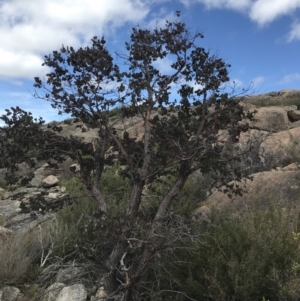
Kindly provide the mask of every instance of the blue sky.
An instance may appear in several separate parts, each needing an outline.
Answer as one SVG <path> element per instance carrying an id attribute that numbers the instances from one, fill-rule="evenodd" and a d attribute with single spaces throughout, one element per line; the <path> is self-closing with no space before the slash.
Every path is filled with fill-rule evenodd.
<path id="1" fill-rule="evenodd" d="M 239 88 L 253 86 L 255 93 L 263 93 L 285 89 L 300 89 L 300 0 L 41 0 L 0 0 L 0 115 L 7 108 L 18 106 L 33 113 L 35 117 L 41 116 L 47 121 L 64 119 L 47 102 L 33 98 L 33 77 L 38 76 L 43 77 L 47 72 L 47 68 L 41 66 L 44 55 L 50 54 L 54 50 L 59 50 L 62 44 L 77 47 L 89 45 L 91 37 L 104 35 L 111 51 L 124 52 L 124 42 L 129 39 L 130 29 L 138 24 L 142 27 L 153 28 L 164 24 L 166 19 L 170 20 L 174 19 L 176 10 L 181 10 L 181 20 L 187 23 L 191 30 L 198 30 L 205 34 L 201 44 L 213 54 L 216 53 L 232 65 L 230 69 L 230 77 Z M 167 62 L 162 63 L 160 68 L 167 68 Z"/>

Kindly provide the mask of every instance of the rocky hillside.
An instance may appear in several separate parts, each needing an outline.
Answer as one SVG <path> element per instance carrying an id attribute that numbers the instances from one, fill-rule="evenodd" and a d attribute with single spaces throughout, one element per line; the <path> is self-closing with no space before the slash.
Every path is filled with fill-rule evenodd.
<path id="1" fill-rule="evenodd" d="M 256 111 L 255 120 L 251 125 L 251 129 L 242 135 L 239 142 L 241 149 L 252 142 L 258 150 L 260 156 L 262 171 L 252 174 L 250 178 L 243 183 L 245 191 L 242 196 L 234 196 L 230 198 L 220 190 L 216 190 L 203 202 L 199 208 L 195 210 L 195 215 L 201 219 L 207 220 L 212 208 L 227 210 L 245 210 L 252 206 L 267 206 L 274 203 L 283 206 L 295 204 L 299 201 L 300 185 L 300 111 L 300 90 L 282 90 L 282 91 L 247 97 L 243 101 L 248 108 Z"/>
<path id="2" fill-rule="evenodd" d="M 245 162 L 245 169 L 257 171 L 244 184 L 245 193 L 241 196 L 230 197 L 216 189 L 194 212 L 196 218 L 209 221 L 209 214 L 213 208 L 225 210 L 244 210 L 248 207 L 253 205 L 268 206 L 270 200 L 276 203 L 297 203 L 300 192 L 300 111 L 300 90 L 284 90 L 279 92 L 275 92 L 247 97 L 242 100 L 244 105 L 250 110 L 256 112 L 255 119 L 251 124 L 249 131 L 241 135 L 237 146 L 242 150 L 252 145 L 253 151 L 257 153 L 259 159 Z M 8 191 L 3 175 L 4 170 L 0 171 L 0 235 L 0 244 L 19 235 L 33 231 L 46 222 L 55 218 L 55 214 L 51 212 L 51 208 L 55 206 L 59 207 L 68 202 L 69 197 L 61 183 L 61 179 L 71 176 L 78 172 L 79 166 L 68 160 L 54 168 L 42 162 L 34 171 L 34 177 L 26 187 L 19 187 L 12 191 Z M 43 272 L 42 279 L 47 278 L 55 270 L 55 275 L 50 286 L 39 292 L 43 301 L 88 300 L 105 300 L 106 295 L 101 282 L 97 283 L 97 287 L 88 282 L 83 281 L 87 276 L 90 270 L 89 266 L 80 265 L 75 263 L 60 268 L 52 265 Z M 97 137 L 97 129 L 87 129 L 83 123 L 73 123 L 71 119 L 57 124 L 62 127 L 61 135 L 83 137 L 88 144 Z M 140 118 L 132 118 L 121 123 L 117 114 L 111 118 L 121 135 L 125 130 L 132 138 L 143 139 L 143 124 Z M 0 287 L 0 301 L 21 301 L 30 300 L 27 294 L 18 288 L 13 286 Z M 27 210 L 27 204 L 38 201 L 44 205 L 36 211 Z M 20 164 L 18 173 L 25 177 L 31 169 L 25 164 Z M 226 132 L 221 132 L 219 140 L 226 139 Z"/>

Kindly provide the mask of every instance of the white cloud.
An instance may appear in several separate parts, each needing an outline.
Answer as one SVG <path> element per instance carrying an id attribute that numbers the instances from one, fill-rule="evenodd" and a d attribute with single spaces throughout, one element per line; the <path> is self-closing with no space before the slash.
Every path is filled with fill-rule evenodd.
<path id="1" fill-rule="evenodd" d="M 240 11 L 248 8 L 251 4 L 251 0 L 180 0 L 180 2 L 184 4 L 186 6 L 190 6 L 191 4 L 196 2 L 201 3 L 208 9 L 219 8 L 225 8 L 232 9 Z"/>
<path id="2" fill-rule="evenodd" d="M 32 78 L 33 74 L 36 76 L 42 76 L 45 72 L 44 68 L 40 67 L 42 61 L 41 56 L 52 52 L 52 50 L 60 48 L 62 44 L 69 45 L 76 47 L 87 44 L 94 35 L 102 36 L 104 30 L 114 31 L 125 23 L 129 21 L 136 23 L 145 18 L 149 11 L 148 4 L 140 0 L 120 0 L 116 6 L 115 1 L 83 0 L 45 0 L 41 1 L 31 0 L 2 0 L 0 3 L 0 78 L 4 79 L 19 78 Z"/>
<path id="3" fill-rule="evenodd" d="M 154 66 L 163 74 L 169 74 L 174 73 L 174 69 L 171 66 L 173 62 L 172 62 L 170 58 L 167 57 L 163 59 L 159 59 L 154 62 Z"/>
<path id="4" fill-rule="evenodd" d="M 147 25 L 146 23 L 146 27 L 152 29 L 161 28 L 165 27 L 166 21 L 167 20 L 173 20 L 174 18 L 174 13 L 170 12 L 172 13 L 162 13 L 158 15 L 153 16 L 152 20 L 149 21 Z"/>
<path id="5" fill-rule="evenodd" d="M 280 81 L 279 83 L 281 84 L 285 84 L 296 81 L 300 81 L 300 73 L 292 73 L 294 74 L 289 74 L 284 76 Z"/>
<path id="6" fill-rule="evenodd" d="M 251 19 L 256 22 L 260 25 L 264 25 L 273 21 L 279 17 L 289 14 L 293 13 L 297 8 L 300 8 L 300 0 L 258 0 L 253 3 L 251 8 L 250 15 Z"/>
<path id="7" fill-rule="evenodd" d="M 265 81 L 265 78 L 263 76 L 260 76 L 253 78 L 251 81 L 252 84 L 254 89 L 259 88 L 261 84 Z"/>
<path id="8" fill-rule="evenodd" d="M 300 0 L 180 0 L 180 2 L 187 6 L 187 7 L 194 3 L 201 3 L 208 9 L 215 9 L 213 8 L 221 9 L 225 8 L 234 10 L 242 12 L 248 14 L 249 18 L 261 26 L 270 23 L 276 19 L 284 15 L 293 14 L 296 9 L 300 9 Z M 299 32 L 297 29 L 297 33 Z"/>
<path id="9" fill-rule="evenodd" d="M 287 41 L 290 42 L 294 40 L 300 40 L 300 22 L 294 22 L 291 27 L 291 29 L 288 35 Z"/>
<path id="10" fill-rule="evenodd" d="M 0 48 L 0 79 L 8 80 L 13 83 L 16 81 L 14 78 L 29 78 L 33 79 L 33 77 L 38 75 L 42 76 L 46 74 L 48 68 L 42 68 L 41 63 L 42 65 L 42 59 L 40 56 L 26 52 L 18 52 L 6 51 Z M 21 82 L 17 80 L 17 84 Z"/>
<path id="11" fill-rule="evenodd" d="M 224 7 L 230 9 L 238 10 L 242 10 L 246 9 L 250 6 L 251 2 L 251 0 L 200 0 L 209 8 L 217 8 Z"/>

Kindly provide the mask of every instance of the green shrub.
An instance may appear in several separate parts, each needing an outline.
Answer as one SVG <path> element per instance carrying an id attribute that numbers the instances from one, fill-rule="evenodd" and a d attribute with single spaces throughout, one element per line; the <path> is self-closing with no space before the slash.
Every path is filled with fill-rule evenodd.
<path id="1" fill-rule="evenodd" d="M 168 271 L 174 280 L 176 289 L 183 291 L 196 300 L 223 301 L 227 300 L 244 301 L 260 301 L 264 298 L 271 300 L 296 300 L 295 298 L 300 296 L 299 289 L 292 291 L 290 285 L 293 280 L 297 279 L 300 270 L 299 259 L 299 239 L 295 239 L 295 234 L 291 221 L 291 215 L 279 209 L 271 209 L 264 211 L 256 209 L 246 214 L 230 216 L 216 212 L 211 215 L 211 223 L 205 225 L 201 224 L 195 225 L 196 236 L 192 236 L 193 240 L 182 245 L 173 253 L 174 257 L 170 261 L 170 253 L 166 259 L 168 263 L 174 262 Z"/>
<path id="2" fill-rule="evenodd" d="M 122 109 L 121 107 L 117 107 L 109 111 L 109 118 L 116 117 L 121 117 L 122 115 Z"/>
<path id="3" fill-rule="evenodd" d="M 170 209 L 173 212 L 183 215 L 189 215 L 196 208 L 199 203 L 205 199 L 209 190 L 211 182 L 207 181 L 209 177 L 207 175 L 207 179 L 202 175 L 200 173 L 196 172 L 189 177 L 185 184 L 183 189 L 177 198 L 174 200 Z M 166 194 L 173 185 L 174 179 L 172 176 L 162 176 L 154 183 L 146 189 L 144 197 L 145 201 L 143 205 L 143 210 L 151 217 L 154 213 L 161 200 Z"/>
<path id="4" fill-rule="evenodd" d="M 259 107 L 276 106 L 289 106 L 296 105 L 298 110 L 300 103 L 300 97 L 298 96 L 292 96 L 284 98 L 278 96 L 276 97 L 260 97 L 262 98 L 257 97 L 253 97 L 248 100 L 251 103 Z"/>
<path id="5" fill-rule="evenodd" d="M 75 177 L 68 180 L 63 181 L 62 184 L 73 200 L 72 205 L 67 205 L 57 213 L 55 221 L 53 221 L 51 230 L 50 231 L 53 238 L 55 240 L 53 254 L 59 257 L 64 257 L 76 251 L 77 240 L 79 235 L 78 229 L 87 223 L 88 217 L 92 215 L 97 209 L 96 201 L 91 196 L 85 186 L 78 178 Z"/>
<path id="6" fill-rule="evenodd" d="M 199 207 L 199 202 L 205 199 L 209 190 L 208 183 L 206 183 L 205 178 L 200 174 L 196 173 L 189 177 L 185 184 L 183 189 L 177 199 L 173 202 L 171 210 L 179 213 L 185 215 L 189 215 L 198 205 Z"/>
<path id="7" fill-rule="evenodd" d="M 102 192 L 108 203 L 108 216 L 104 219 L 98 215 L 98 206 L 95 200 L 80 179 L 75 177 L 64 181 L 62 184 L 73 199 L 72 205 L 68 205 L 58 212 L 56 219 L 52 224 L 52 236 L 55 237 L 54 251 L 54 255 L 60 257 L 64 257 L 78 251 L 85 253 L 89 249 L 97 250 L 101 251 L 101 245 L 106 244 L 102 236 L 108 233 L 106 227 L 110 227 L 109 225 L 111 221 L 117 221 L 119 216 L 125 209 L 125 205 L 130 195 L 130 181 L 121 177 L 117 174 L 118 166 L 114 166 L 105 169 L 100 184 L 102 188 Z M 110 228 L 111 237 L 113 229 Z"/>
<path id="8" fill-rule="evenodd" d="M 124 213 L 126 204 L 127 204 L 129 197 L 130 199 L 131 187 L 130 180 L 119 175 L 122 168 L 117 164 L 110 167 L 106 167 L 100 182 L 102 188 L 102 192 L 107 200 L 108 202 L 108 215 L 113 218 L 120 216 L 120 214 Z"/>
<path id="9" fill-rule="evenodd" d="M 63 123 L 69 125 L 71 125 L 73 121 L 73 119 L 72 118 L 68 118 L 64 120 L 63 119 Z"/>

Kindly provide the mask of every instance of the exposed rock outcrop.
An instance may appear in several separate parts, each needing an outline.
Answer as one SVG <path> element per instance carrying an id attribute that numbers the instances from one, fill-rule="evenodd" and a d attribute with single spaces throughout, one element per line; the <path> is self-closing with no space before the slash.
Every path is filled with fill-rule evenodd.
<path id="1" fill-rule="evenodd" d="M 250 124 L 250 126 L 256 129 L 272 132 L 277 132 L 288 129 L 289 127 L 290 122 L 288 118 L 287 113 L 285 109 L 281 107 L 264 107 L 256 109 L 257 113 L 254 115 L 255 121 Z"/>
<path id="2" fill-rule="evenodd" d="M 64 203 L 69 201 L 69 196 L 65 193 L 65 189 L 62 187 L 56 186 L 49 188 L 43 188 L 31 187 L 29 188 L 23 187 L 11 192 L 6 192 L 0 200 L 0 215 L 3 220 L 3 225 L 7 228 L 16 231 L 20 230 L 25 231 L 31 230 L 41 223 L 55 216 L 51 213 L 45 214 L 44 210 L 48 209 L 61 207 Z M 35 204 L 32 209 L 32 208 L 31 204 Z"/>
<path id="3" fill-rule="evenodd" d="M 283 168 L 278 168 L 275 170 L 257 173 L 253 175 L 253 180 L 246 180 L 244 188 L 246 189 L 242 196 L 234 196 L 231 198 L 226 194 L 221 191 L 216 191 L 206 199 L 204 203 L 194 211 L 194 214 L 203 220 L 207 220 L 211 209 L 214 208 L 222 210 L 231 210 L 232 212 L 244 210 L 248 207 L 255 206 L 265 207 L 271 204 L 292 204 L 296 205 L 299 201 L 300 189 L 299 181 L 300 173 L 300 167 L 296 162 Z"/>
<path id="4" fill-rule="evenodd" d="M 291 122 L 295 122 L 300 120 L 300 111 L 298 110 L 289 110 L 287 113 L 288 117 Z"/>
<path id="5" fill-rule="evenodd" d="M 269 135 L 262 142 L 260 146 L 260 155 L 266 160 L 270 159 L 277 164 L 274 164 L 279 167 L 283 167 L 295 161 L 299 157 L 300 147 L 300 143 L 299 139 L 300 135 L 300 128 L 294 128 L 284 131 L 283 131 Z"/>

